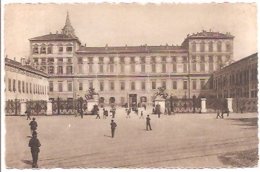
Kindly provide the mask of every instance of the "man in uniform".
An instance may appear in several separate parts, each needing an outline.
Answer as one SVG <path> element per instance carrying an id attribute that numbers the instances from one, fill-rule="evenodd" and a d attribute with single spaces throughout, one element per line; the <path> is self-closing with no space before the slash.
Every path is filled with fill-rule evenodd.
<path id="1" fill-rule="evenodd" d="M 38 168 L 38 164 L 37 163 L 38 159 L 38 155 L 40 151 L 39 147 L 41 146 L 40 142 L 37 137 L 37 133 L 35 132 L 34 131 L 32 137 L 29 142 L 29 146 L 31 149 L 32 158 L 33 162 L 32 164 L 32 168 Z"/>
<path id="2" fill-rule="evenodd" d="M 150 115 L 147 115 L 146 120 L 146 128 L 147 132 L 149 127 L 149 130 L 153 130 L 151 128 L 150 120 L 151 120 L 149 116 Z"/>
<path id="3" fill-rule="evenodd" d="M 29 123 L 31 131 L 32 134 L 35 130 L 37 130 L 37 125 L 38 127 L 36 120 L 35 122 L 35 118 L 34 117 L 30 123 Z"/>
<path id="4" fill-rule="evenodd" d="M 110 123 L 111 127 L 111 134 L 112 136 L 110 137 L 114 138 L 115 128 L 116 130 L 117 124 L 113 121 L 115 120 L 111 120 L 111 125 Z"/>

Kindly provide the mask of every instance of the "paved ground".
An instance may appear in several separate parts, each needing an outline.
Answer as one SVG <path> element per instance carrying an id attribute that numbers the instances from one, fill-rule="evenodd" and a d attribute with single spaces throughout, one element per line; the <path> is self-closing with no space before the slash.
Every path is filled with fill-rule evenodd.
<path id="1" fill-rule="evenodd" d="M 116 132 L 115 138 L 110 138 L 110 122 L 111 116 L 107 119 L 95 119 L 95 116 L 86 116 L 82 119 L 71 116 L 43 116 L 37 117 L 39 138 L 42 145 L 39 157 L 39 166 L 42 168 L 71 168 L 104 167 L 124 167 L 128 168 L 145 167 L 170 167 L 174 168 L 181 167 L 190 168 L 197 167 L 223 167 L 256 166 L 258 156 L 257 119 L 257 114 L 231 114 L 230 117 L 223 119 L 215 119 L 215 114 L 180 114 L 169 116 L 162 116 L 159 120 L 156 115 L 151 116 L 152 131 L 145 131 L 145 119 L 139 119 L 138 115 L 132 114 L 130 119 L 126 119 L 125 113 L 123 109 L 118 111 L 117 115 L 115 119 L 118 125 Z M 7 131 L 6 144 L 6 166 L 10 168 L 31 168 L 31 156 L 28 144 L 30 133 L 28 122 L 24 117 L 6 117 L 6 127 Z"/>

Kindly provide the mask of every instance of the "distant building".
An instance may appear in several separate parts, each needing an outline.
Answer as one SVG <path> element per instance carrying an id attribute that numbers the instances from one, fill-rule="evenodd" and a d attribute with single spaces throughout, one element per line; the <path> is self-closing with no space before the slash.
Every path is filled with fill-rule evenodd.
<path id="1" fill-rule="evenodd" d="M 218 71 L 214 72 L 213 77 L 213 87 L 215 94 L 216 92 L 216 97 L 221 98 L 233 98 L 234 107 L 237 111 L 244 106 L 244 111 L 257 111 L 257 97 L 258 89 L 257 70 L 257 66 L 258 54 L 256 53 L 251 55 L 233 63 L 225 67 Z"/>
<path id="2" fill-rule="evenodd" d="M 6 58 L 5 59 L 5 93 L 6 101 L 20 101 L 41 100 L 47 100 L 49 99 L 48 92 L 48 78 L 47 74 L 30 66 L 31 65 L 22 64 L 19 62 Z"/>
<path id="3" fill-rule="evenodd" d="M 225 34 L 211 31 L 204 31 L 187 36 L 181 46 L 175 45 L 170 45 L 150 46 L 146 45 L 136 46 L 124 46 L 112 47 L 107 45 L 104 47 L 89 47 L 83 46 L 75 34 L 67 13 L 66 23 L 61 33 L 50 34 L 29 39 L 31 49 L 30 58 L 38 67 L 48 74 L 49 78 L 49 95 L 51 99 L 55 99 L 59 97 L 63 99 L 74 99 L 84 95 L 91 86 L 99 93 L 101 100 L 107 103 L 117 103 L 117 104 L 146 102 L 150 104 L 153 100 L 153 95 L 158 87 L 165 87 L 169 95 L 180 97 L 189 97 L 212 93 L 209 89 L 213 88 L 212 82 L 207 82 L 213 72 L 230 62 L 233 58 L 233 36 L 228 33 Z"/>

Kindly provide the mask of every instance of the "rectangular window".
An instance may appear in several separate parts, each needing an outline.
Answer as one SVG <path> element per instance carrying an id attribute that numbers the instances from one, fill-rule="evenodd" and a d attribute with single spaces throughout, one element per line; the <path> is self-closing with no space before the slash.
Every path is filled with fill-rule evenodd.
<path id="1" fill-rule="evenodd" d="M 72 82 L 68 82 L 67 85 L 67 89 L 70 93 L 72 90 Z"/>
<path id="2" fill-rule="evenodd" d="M 162 87 L 166 89 L 166 81 L 162 81 Z"/>
<path id="3" fill-rule="evenodd" d="M 93 81 L 89 81 L 89 88 L 93 88 Z"/>
<path id="4" fill-rule="evenodd" d="M 89 64 L 89 73 L 92 73 L 93 71 L 93 65 L 91 64 Z"/>
<path id="5" fill-rule="evenodd" d="M 152 72 L 155 73 L 156 73 L 156 64 L 153 63 L 152 66 Z"/>
<path id="6" fill-rule="evenodd" d="M 205 56 L 201 56 L 201 62 L 205 62 Z"/>
<path id="7" fill-rule="evenodd" d="M 33 61 L 34 59 L 34 63 L 38 64 L 38 58 L 34 58 Z"/>
<path id="8" fill-rule="evenodd" d="M 11 93 L 12 89 L 11 84 L 11 79 L 8 79 L 8 89 Z"/>
<path id="9" fill-rule="evenodd" d="M 186 90 L 187 90 L 187 84 L 188 86 L 187 81 L 183 81 L 183 89 Z"/>
<path id="10" fill-rule="evenodd" d="M 213 63 L 213 56 L 209 56 L 209 62 L 212 63 Z"/>
<path id="11" fill-rule="evenodd" d="M 156 81 L 152 81 L 152 88 L 153 90 L 156 89 Z"/>
<path id="12" fill-rule="evenodd" d="M 28 94 L 29 93 L 28 90 L 28 83 L 26 83 L 26 93 Z"/>
<path id="13" fill-rule="evenodd" d="M 81 82 L 79 82 L 79 91 L 82 91 L 83 89 L 83 83 Z"/>
<path id="14" fill-rule="evenodd" d="M 72 74 L 72 66 L 67 66 L 67 74 Z"/>
<path id="15" fill-rule="evenodd" d="M 47 51 L 48 54 L 52 54 L 52 48 L 53 50 L 52 46 L 48 46 Z"/>
<path id="16" fill-rule="evenodd" d="M 42 54 L 46 54 L 46 47 L 41 47 L 40 52 Z"/>
<path id="17" fill-rule="evenodd" d="M 58 58 L 58 63 L 63 63 L 63 58 Z"/>
<path id="18" fill-rule="evenodd" d="M 62 92 L 63 90 L 63 86 L 62 82 L 59 81 L 58 84 L 59 92 Z"/>
<path id="19" fill-rule="evenodd" d="M 162 73 L 166 73 L 166 64 L 164 62 L 162 65 Z"/>
<path id="20" fill-rule="evenodd" d="M 83 72 L 82 65 L 80 63 L 78 66 L 78 70 L 79 74 L 82 74 Z"/>
<path id="21" fill-rule="evenodd" d="M 72 52 L 72 47 L 66 47 L 66 51 L 68 52 Z"/>
<path id="22" fill-rule="evenodd" d="M 145 73 L 145 64 L 141 64 L 141 72 L 144 73 Z"/>
<path id="23" fill-rule="evenodd" d="M 122 81 L 120 83 L 120 88 L 121 90 L 125 90 L 125 83 L 126 82 Z"/>
<path id="24" fill-rule="evenodd" d="M 171 64 L 173 65 L 173 72 L 177 72 L 177 67 L 176 63 Z"/>
<path id="25" fill-rule="evenodd" d="M 100 81 L 100 91 L 104 91 L 104 82 L 102 81 Z"/>
<path id="26" fill-rule="evenodd" d="M 17 91 L 16 90 L 16 82 L 17 81 L 13 80 L 13 92 Z"/>
<path id="27" fill-rule="evenodd" d="M 61 46 L 60 45 L 59 50 L 60 53 L 63 52 L 63 47 Z"/>
<path id="28" fill-rule="evenodd" d="M 99 64 L 99 72 L 102 73 L 104 72 L 104 65 L 103 64 Z"/>
<path id="29" fill-rule="evenodd" d="M 142 64 L 146 62 L 146 61 L 145 57 L 141 57 L 141 62 Z"/>
<path id="30" fill-rule="evenodd" d="M 110 65 L 110 73 L 113 73 L 114 71 L 114 64 L 110 64 L 109 67 Z"/>
<path id="31" fill-rule="evenodd" d="M 131 90 L 135 90 L 135 82 L 131 82 Z"/>
<path id="32" fill-rule="evenodd" d="M 24 81 L 22 81 L 22 92 L 25 93 L 25 88 Z"/>
<path id="33" fill-rule="evenodd" d="M 125 69 L 125 65 L 124 64 L 120 64 L 120 69 L 121 73 L 124 73 Z"/>
<path id="34" fill-rule="evenodd" d="M 200 82 L 201 88 L 202 90 L 205 89 L 205 79 L 201 79 Z"/>
<path id="35" fill-rule="evenodd" d="M 130 64 L 131 68 L 131 73 L 134 73 L 135 71 L 135 63 L 132 63 Z"/>
<path id="36" fill-rule="evenodd" d="M 72 58 L 68 57 L 67 59 L 67 63 L 70 64 L 72 63 Z"/>
<path id="37" fill-rule="evenodd" d="M 145 90 L 146 88 L 146 86 L 145 81 L 142 81 L 141 86 L 142 90 Z"/>
<path id="38" fill-rule="evenodd" d="M 214 70 L 214 66 L 213 63 L 209 63 L 209 72 L 212 72 Z"/>
<path id="39" fill-rule="evenodd" d="M 187 63 L 183 63 L 183 72 L 186 73 L 187 71 Z"/>
<path id="40" fill-rule="evenodd" d="M 197 81 L 196 80 L 192 80 L 192 89 L 195 90 L 197 89 Z"/>
<path id="41" fill-rule="evenodd" d="M 83 58 L 82 57 L 78 57 L 78 64 L 83 64 Z"/>
<path id="42" fill-rule="evenodd" d="M 200 63 L 200 70 L 201 72 L 205 72 L 205 63 Z"/>
<path id="43" fill-rule="evenodd" d="M 51 80 L 49 83 L 49 91 L 52 92 L 53 92 L 53 82 Z"/>
<path id="44" fill-rule="evenodd" d="M 113 91 L 114 89 L 114 81 L 110 81 L 110 90 Z"/>
<path id="45" fill-rule="evenodd" d="M 54 58 L 48 58 L 47 60 L 48 64 L 53 64 L 54 62 Z"/>
<path id="46" fill-rule="evenodd" d="M 63 66 L 58 66 L 58 74 L 63 74 Z"/>
<path id="47" fill-rule="evenodd" d="M 177 89 L 177 81 L 174 80 L 173 83 L 173 89 Z"/>
<path id="48" fill-rule="evenodd" d="M 32 94 L 32 83 L 30 83 L 30 94 Z"/>
<path id="49" fill-rule="evenodd" d="M 54 74 L 54 67 L 53 66 L 49 66 L 48 69 L 48 73 L 50 74 Z"/>
<path id="50" fill-rule="evenodd" d="M 197 71 L 196 67 L 197 69 L 196 64 L 196 63 L 192 63 L 192 71 L 195 72 Z"/>
<path id="51" fill-rule="evenodd" d="M 34 46 L 33 49 L 33 54 L 38 54 L 39 53 L 38 48 L 38 46 Z"/>
<path id="52" fill-rule="evenodd" d="M 124 57 L 120 57 L 120 63 L 123 64 L 125 63 L 125 58 Z"/>

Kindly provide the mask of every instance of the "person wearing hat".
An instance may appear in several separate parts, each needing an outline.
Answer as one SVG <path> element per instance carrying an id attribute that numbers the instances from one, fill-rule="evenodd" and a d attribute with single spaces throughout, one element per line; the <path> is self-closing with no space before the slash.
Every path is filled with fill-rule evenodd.
<path id="1" fill-rule="evenodd" d="M 151 120 L 149 116 L 150 115 L 147 115 L 146 120 L 146 128 L 147 132 L 149 127 L 149 130 L 153 130 L 151 128 L 150 120 Z"/>
<path id="2" fill-rule="evenodd" d="M 32 137 L 29 142 L 29 145 L 28 145 L 31 149 L 32 159 L 33 163 L 32 161 L 32 168 L 38 168 L 38 164 L 37 163 L 38 159 L 38 155 L 40 151 L 39 146 L 40 148 L 41 144 L 38 138 L 37 137 L 37 133 L 35 130 L 32 135 Z"/>
<path id="3" fill-rule="evenodd" d="M 34 117 L 30 123 L 29 123 L 31 131 L 32 134 L 35 130 L 37 130 L 37 125 L 38 127 L 36 120 L 35 122 L 35 118 Z"/>
<path id="4" fill-rule="evenodd" d="M 112 137 L 111 135 L 112 139 L 114 136 L 115 130 L 117 126 L 117 124 L 113 121 L 115 120 L 111 120 L 111 125 L 110 123 L 111 127 L 111 133 Z"/>

